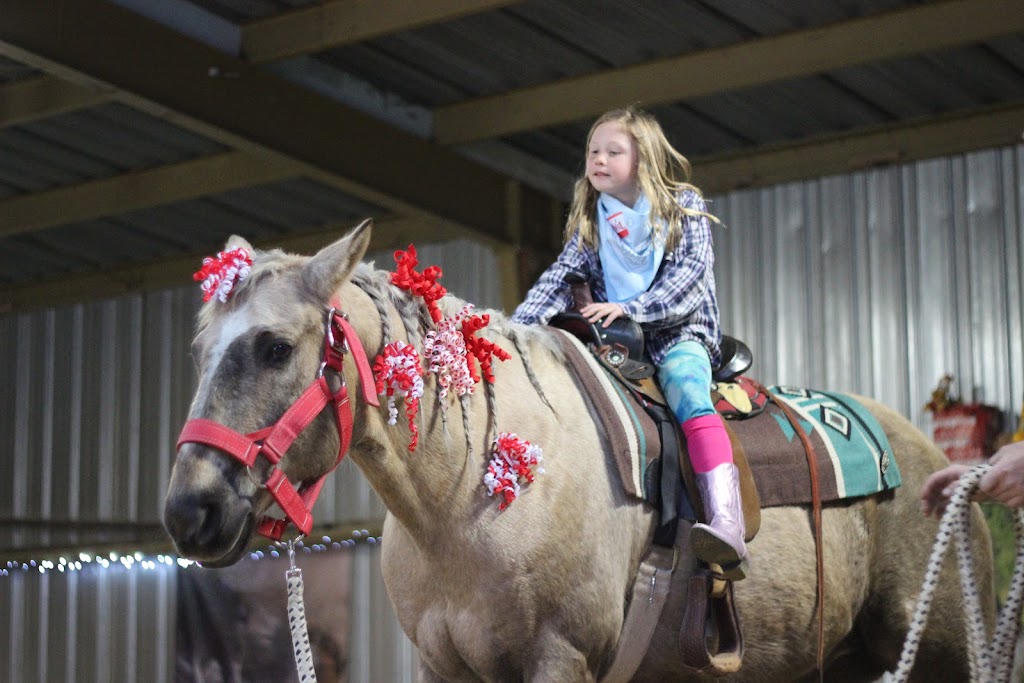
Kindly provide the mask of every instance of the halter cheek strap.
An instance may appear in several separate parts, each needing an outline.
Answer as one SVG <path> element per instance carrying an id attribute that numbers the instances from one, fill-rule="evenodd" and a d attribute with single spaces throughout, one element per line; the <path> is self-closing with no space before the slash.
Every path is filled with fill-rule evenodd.
<path id="1" fill-rule="evenodd" d="M 185 425 L 178 439 L 177 449 L 186 443 L 200 443 L 217 449 L 239 461 L 251 470 L 260 454 L 271 463 L 270 473 L 261 486 L 265 486 L 285 515 L 285 520 L 264 516 L 259 522 L 258 533 L 274 540 L 279 540 L 290 522 L 305 536 L 312 530 L 312 508 L 322 487 L 324 478 L 340 464 L 351 443 L 353 418 L 347 383 L 344 376 L 344 356 L 350 351 L 359 376 L 364 401 L 370 406 L 380 406 L 374 391 L 375 384 L 368 360 L 358 336 L 344 315 L 339 311 L 340 303 L 335 298 L 327 316 L 323 359 L 315 380 L 289 408 L 274 425 L 246 435 L 241 434 L 219 423 L 203 418 L 190 419 Z M 278 466 L 288 449 L 299 435 L 328 405 L 332 406 L 340 441 L 338 456 L 333 467 L 315 480 L 296 487 Z M 336 372 L 340 379 L 340 388 L 333 393 L 324 375 L 325 368 Z"/>

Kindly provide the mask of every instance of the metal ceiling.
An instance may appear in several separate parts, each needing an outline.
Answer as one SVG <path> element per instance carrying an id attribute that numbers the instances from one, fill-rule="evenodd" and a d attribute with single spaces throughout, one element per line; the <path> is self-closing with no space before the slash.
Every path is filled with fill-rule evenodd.
<path id="1" fill-rule="evenodd" d="M 672 140 L 695 164 L 695 182 L 710 194 L 1018 143 L 1024 126 L 1024 2 L 1003 0 L 840 0 L 652 0 L 628 3 L 612 0 L 466 0 L 275 2 L 260 0 L 0 0 L 0 311 L 17 311 L 186 282 L 197 256 L 218 249 L 232 232 L 261 243 L 310 250 L 367 215 L 378 218 L 377 247 L 465 234 L 537 254 L 558 247 L 563 208 L 590 121 L 603 110 L 637 101 L 657 115 Z"/>

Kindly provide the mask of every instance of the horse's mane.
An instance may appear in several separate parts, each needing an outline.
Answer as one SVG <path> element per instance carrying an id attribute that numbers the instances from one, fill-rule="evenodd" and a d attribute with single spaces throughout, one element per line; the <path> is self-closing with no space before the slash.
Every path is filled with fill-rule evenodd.
<path id="1" fill-rule="evenodd" d="M 392 284 L 389 272 L 376 269 L 372 262 L 358 265 L 351 279 L 373 302 L 381 322 L 382 344 L 393 338 L 388 303 L 398 311 L 407 338 L 417 349 L 421 346 L 426 332 L 433 324 L 427 307 L 421 298 L 414 296 Z M 560 359 L 562 352 L 551 332 L 539 326 L 514 323 L 500 310 L 484 309 L 474 313 L 489 316 L 489 323 L 482 334 L 492 331 L 507 338 L 521 358 L 531 384 L 545 404 L 551 407 L 537 378 L 530 357 L 529 348 L 535 344 Z M 454 315 L 465 309 L 468 302 L 450 293 L 438 300 L 438 307 L 444 316 Z M 496 404 L 493 385 L 484 381 L 483 387 L 486 394 L 491 425 L 496 424 Z M 467 442 L 467 449 L 472 452 L 469 436 L 469 396 L 462 395 L 460 401 Z M 441 413 L 446 426 L 446 415 Z"/>
<path id="2" fill-rule="evenodd" d="M 413 296 L 391 283 L 390 272 L 375 268 L 371 261 L 357 264 L 350 281 L 368 296 L 374 305 L 380 321 L 382 346 L 374 351 L 373 356 L 383 351 L 383 345 L 396 338 L 392 325 L 391 309 L 397 311 L 405 337 L 415 348 L 421 348 L 427 331 L 434 326 L 426 305 L 421 298 Z M 302 266 L 309 258 L 287 253 L 279 249 L 263 251 L 259 249 L 253 253 L 253 261 L 249 275 L 235 286 L 227 302 L 221 303 L 212 299 L 201 308 L 198 318 L 198 331 L 205 329 L 212 321 L 215 315 L 237 309 L 254 296 L 261 284 Z M 473 310 L 476 315 L 489 315 L 489 324 L 479 334 L 488 336 L 501 335 L 508 340 L 522 360 L 529 380 L 540 398 L 550 406 L 534 370 L 531 360 L 531 349 L 539 349 L 561 359 L 563 353 L 551 331 L 537 325 L 526 325 L 514 322 L 501 311 L 492 309 Z M 443 315 L 450 316 L 462 311 L 467 305 L 466 301 L 450 293 L 437 302 Z M 483 381 L 492 425 L 497 423 L 495 416 L 496 404 L 493 385 Z M 469 420 L 469 395 L 460 397 L 468 448 Z"/>

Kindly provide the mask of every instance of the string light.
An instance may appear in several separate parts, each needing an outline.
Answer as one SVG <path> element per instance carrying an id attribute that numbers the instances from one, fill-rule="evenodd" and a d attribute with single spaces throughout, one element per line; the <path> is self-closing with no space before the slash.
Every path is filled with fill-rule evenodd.
<path id="1" fill-rule="evenodd" d="M 141 551 L 123 554 L 112 551 L 105 555 L 80 552 L 75 560 L 61 555 L 56 561 L 46 558 L 21 561 L 8 561 L 0 567 L 0 578 L 37 572 L 43 575 L 56 571 L 65 574 L 87 570 L 98 571 L 120 570 L 125 571 L 151 571 L 161 567 L 178 567 L 182 569 L 202 567 L 201 563 L 171 554 L 146 555 Z M 306 554 L 312 554 L 351 549 L 360 544 L 376 546 L 382 543 L 382 537 L 373 535 L 366 529 L 353 529 L 349 538 L 335 539 L 325 534 L 316 541 L 309 539 L 296 541 L 296 550 Z M 282 554 L 277 546 L 270 546 L 249 552 L 248 561 L 280 558 Z"/>

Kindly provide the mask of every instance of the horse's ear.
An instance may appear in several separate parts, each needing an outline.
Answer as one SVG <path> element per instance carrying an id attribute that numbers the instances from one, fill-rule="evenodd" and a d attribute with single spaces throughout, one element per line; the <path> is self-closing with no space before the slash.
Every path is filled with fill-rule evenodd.
<path id="1" fill-rule="evenodd" d="M 243 248 L 252 254 L 254 250 L 250 243 L 244 238 L 238 235 L 233 235 L 228 238 L 225 247 L 225 252 L 235 248 Z"/>
<path id="2" fill-rule="evenodd" d="M 305 285 L 319 298 L 324 301 L 329 300 L 350 277 L 357 264 L 361 261 L 369 245 L 372 231 L 372 219 L 366 219 L 341 239 L 325 247 L 316 254 L 305 267 L 303 278 Z"/>

